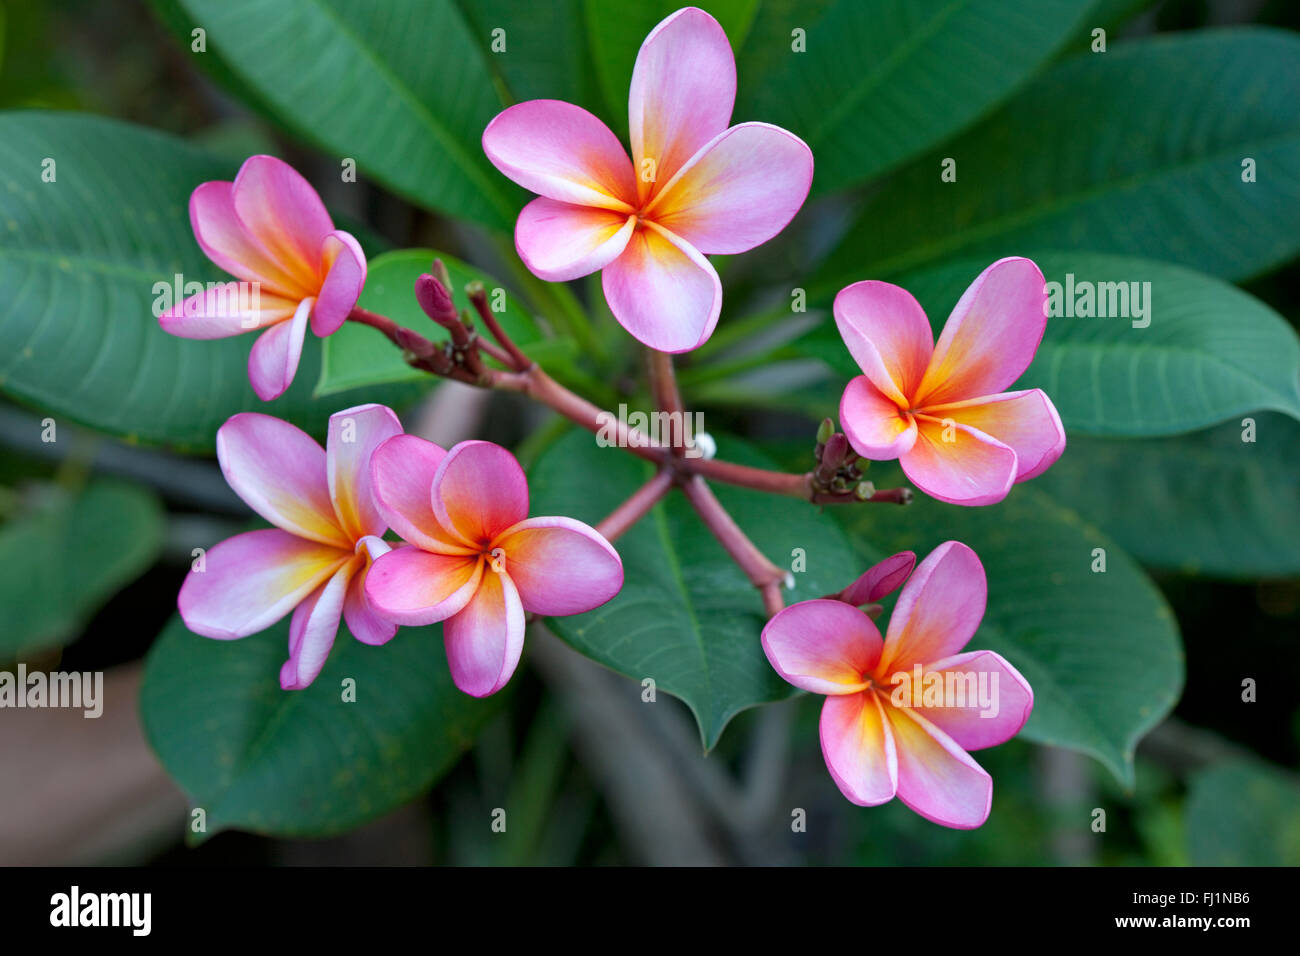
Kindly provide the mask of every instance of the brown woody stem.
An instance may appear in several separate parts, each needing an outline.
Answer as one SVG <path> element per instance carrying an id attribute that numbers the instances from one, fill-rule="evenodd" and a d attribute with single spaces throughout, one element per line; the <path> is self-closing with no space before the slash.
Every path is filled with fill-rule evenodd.
<path id="1" fill-rule="evenodd" d="M 654 507 L 671 489 L 675 481 L 675 473 L 669 468 L 665 467 L 597 525 L 595 529 L 611 542 L 618 538 Z"/>

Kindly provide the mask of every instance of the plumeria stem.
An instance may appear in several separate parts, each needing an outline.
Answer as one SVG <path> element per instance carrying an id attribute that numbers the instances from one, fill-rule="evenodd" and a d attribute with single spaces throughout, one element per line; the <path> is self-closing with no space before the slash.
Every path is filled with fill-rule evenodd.
<path id="1" fill-rule="evenodd" d="M 676 479 L 672 469 L 665 467 L 597 525 L 596 529 L 608 540 L 612 542 L 623 534 L 654 507 L 671 489 Z"/>
<path id="2" fill-rule="evenodd" d="M 745 573 L 755 587 L 764 588 L 769 585 L 779 586 L 785 579 L 785 573 L 766 558 L 744 533 L 714 495 L 702 478 L 693 476 L 682 483 L 683 491 L 701 519 Z"/>
<path id="3" fill-rule="evenodd" d="M 502 328 L 487 300 L 486 290 L 481 282 L 470 282 L 466 288 L 466 294 L 488 331 L 510 358 L 507 366 L 521 372 L 531 367 L 533 363 L 518 347 Z"/>

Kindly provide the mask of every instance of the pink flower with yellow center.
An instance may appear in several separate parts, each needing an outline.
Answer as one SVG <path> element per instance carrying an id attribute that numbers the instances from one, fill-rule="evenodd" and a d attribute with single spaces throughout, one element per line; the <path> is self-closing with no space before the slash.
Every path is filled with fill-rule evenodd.
<path id="1" fill-rule="evenodd" d="M 840 415 L 843 430 L 857 454 L 877 461 L 897 458 L 910 481 L 933 498 L 956 504 L 983 505 L 1003 500 L 1013 484 L 1038 476 L 1060 457 L 1067 438 L 1054 405 L 1041 389 L 1004 392 L 1031 364 L 1046 328 L 1046 288 L 1040 269 L 1027 258 L 1004 258 L 990 265 L 968 288 L 951 313 L 936 344 L 925 313 L 910 292 L 879 280 L 858 282 L 843 289 L 834 300 L 834 315 L 843 340 L 864 374 L 851 380 L 842 396 Z"/>
<path id="2" fill-rule="evenodd" d="M 402 625 L 425 625 L 441 621 L 450 671 L 458 688 L 476 697 L 488 696 L 503 687 L 517 667 L 523 647 L 526 611 L 554 617 L 582 613 L 605 603 L 622 589 L 623 569 L 618 553 L 594 528 L 567 517 L 528 517 L 529 495 L 525 473 L 509 450 L 485 441 L 465 441 L 446 451 L 432 443 L 409 435 L 389 439 L 375 451 L 371 465 L 376 501 L 385 521 L 410 545 L 396 548 L 377 559 L 367 578 L 366 595 L 380 614 Z"/>
<path id="3" fill-rule="evenodd" d="M 992 780 L 967 752 L 1001 744 L 1019 732 L 1032 712 L 1033 692 L 1026 680 L 1002 656 L 990 651 L 961 652 L 983 618 L 988 593 L 984 569 L 973 550 L 951 540 L 937 547 L 918 567 L 902 589 L 883 640 L 869 615 L 841 600 L 812 600 L 793 605 L 774 615 L 761 634 L 768 660 L 783 678 L 801 689 L 826 696 L 820 720 L 822 750 L 828 769 L 844 796 L 857 805 L 876 806 L 896 797 L 931 822 L 963 830 L 980 826 L 991 812 Z"/>
<path id="4" fill-rule="evenodd" d="M 388 528 L 373 499 L 369 462 L 373 449 L 403 431 L 395 414 L 386 407 L 370 403 L 331 415 L 326 449 L 296 427 L 271 416 L 247 412 L 233 416 L 217 432 L 217 455 L 229 485 L 253 510 L 277 527 L 239 534 L 213 547 L 185 578 L 177 605 L 187 627 L 196 634 L 227 641 L 260 632 L 293 611 L 289 634 L 289 658 L 279 674 L 283 689 L 303 689 L 317 677 L 330 651 L 342 616 L 356 639 L 376 646 L 393 638 L 397 625 L 380 618 L 365 595 L 365 581 L 373 560 L 390 549 L 381 537 Z"/>
<path id="5" fill-rule="evenodd" d="M 706 254 L 739 254 L 767 241 L 784 229 L 807 197 L 814 171 L 811 151 L 797 136 L 763 122 L 729 126 L 736 93 L 736 69 L 730 44 L 719 22 L 700 9 L 687 8 L 670 15 L 649 34 L 638 53 L 628 97 L 631 160 L 616 137 L 597 117 L 575 105 L 555 100 L 531 100 L 504 110 L 486 127 L 482 145 L 490 161 L 514 182 L 540 195 L 522 210 L 516 226 L 516 248 L 531 272 L 548 281 L 567 281 L 601 270 L 604 293 L 613 315 L 640 343 L 665 352 L 684 352 L 707 341 L 720 315 L 722 286 Z"/>
<path id="6" fill-rule="evenodd" d="M 201 184 L 190 197 L 190 217 L 196 240 L 210 260 L 242 282 L 225 283 L 188 298 L 160 315 L 161 328 L 174 335 L 195 339 L 223 338 L 265 328 L 252 348 L 248 364 L 249 379 L 258 397 L 268 401 L 279 396 L 290 386 L 298 366 L 308 321 L 315 335 L 325 337 L 339 329 L 357 302 L 366 278 L 366 259 L 359 244 L 351 234 L 336 229 L 318 194 L 298 172 L 276 157 L 257 155 L 245 161 L 233 182 L 214 181 Z"/>

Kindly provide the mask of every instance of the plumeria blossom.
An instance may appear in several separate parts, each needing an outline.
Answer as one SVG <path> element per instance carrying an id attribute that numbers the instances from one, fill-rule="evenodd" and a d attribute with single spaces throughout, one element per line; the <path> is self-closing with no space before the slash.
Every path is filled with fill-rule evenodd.
<path id="1" fill-rule="evenodd" d="M 712 16 L 696 8 L 681 9 L 664 20 L 648 35 L 638 54 L 631 81 L 629 103 L 631 160 L 610 128 L 585 109 L 559 100 L 533 100 L 510 107 L 492 120 L 482 138 L 488 159 L 508 178 L 541 196 L 523 208 L 516 225 L 516 248 L 531 272 L 548 281 L 568 281 L 601 270 L 604 293 L 613 315 L 640 343 L 665 352 L 683 352 L 700 346 L 710 337 L 722 307 L 719 277 L 705 255 L 741 253 L 767 241 L 783 230 L 802 205 L 812 184 L 813 162 L 810 150 L 798 137 L 778 127 L 754 122 L 729 126 L 736 93 L 735 61 L 725 31 Z"/>
<path id="2" fill-rule="evenodd" d="M 253 389 L 262 400 L 275 399 L 289 387 L 297 370 L 308 322 L 316 336 L 326 337 L 341 326 L 357 302 L 366 278 L 366 258 L 354 236 L 335 228 L 316 190 L 288 164 L 272 156 L 257 155 L 245 161 L 233 182 L 215 181 L 200 184 L 190 197 L 190 218 L 197 243 L 215 264 L 241 281 L 213 286 L 164 312 L 159 319 L 164 331 L 191 339 L 221 338 L 265 328 L 251 350 L 247 369 Z"/>
<path id="3" fill-rule="evenodd" d="M 330 417 L 326 449 L 297 427 L 271 416 L 248 412 L 235 415 L 217 431 L 217 455 L 229 485 L 252 509 L 276 527 L 239 534 L 209 549 L 200 565 L 187 574 L 177 602 L 186 627 L 197 634 L 227 641 L 262 631 L 293 610 L 289 633 L 289 658 L 279 674 L 283 689 L 303 689 L 316 678 L 331 650 L 341 616 L 356 639 L 376 646 L 393 638 L 397 625 L 380 618 L 365 595 L 365 580 L 374 560 L 390 550 L 381 537 L 388 529 L 372 497 L 369 459 L 375 448 L 403 431 L 395 414 L 385 406 L 372 404 L 343 410 Z"/>
<path id="4" fill-rule="evenodd" d="M 827 767 L 843 794 L 857 805 L 879 805 L 896 797 L 930 821 L 960 830 L 981 826 L 991 808 L 992 779 L 966 752 L 998 745 L 1015 735 L 1029 718 L 1033 704 L 1033 690 L 1015 668 L 993 651 L 962 651 L 983 618 L 987 594 L 985 570 L 973 550 L 951 540 L 937 547 L 917 568 L 900 593 L 883 641 L 873 621 L 861 610 L 839 600 L 808 600 L 783 609 L 769 621 L 761 636 L 765 654 L 779 674 L 797 687 L 826 696 L 820 719 L 821 744 Z"/>
<path id="5" fill-rule="evenodd" d="M 1031 364 L 1046 328 L 1046 289 L 1040 269 L 1026 258 L 1004 258 L 992 264 L 973 282 L 956 305 L 936 343 L 924 310 L 907 290 L 881 281 L 862 281 L 844 288 L 834 300 L 834 315 L 843 340 L 864 374 L 850 380 L 839 407 L 842 427 L 858 455 L 875 460 L 898 459 L 909 480 L 932 497 L 955 504 L 984 505 L 1003 500 L 1013 484 L 1038 476 L 1060 457 L 1066 437 L 1054 404 L 1041 389 L 1005 391 Z"/>
<path id="6" fill-rule="evenodd" d="M 424 625 L 442 621 L 448 663 L 455 683 L 463 691 L 479 698 L 498 691 L 512 676 L 522 652 L 526 611 L 553 617 L 581 613 L 605 603 L 621 589 L 624 569 L 616 551 L 594 528 L 567 517 L 528 517 L 529 493 L 523 470 L 509 450 L 485 441 L 464 441 L 447 451 L 424 439 L 402 435 L 390 439 L 376 449 L 371 463 L 376 502 L 387 524 L 409 544 L 379 556 L 367 577 L 366 594 L 382 615 L 402 625 Z"/>

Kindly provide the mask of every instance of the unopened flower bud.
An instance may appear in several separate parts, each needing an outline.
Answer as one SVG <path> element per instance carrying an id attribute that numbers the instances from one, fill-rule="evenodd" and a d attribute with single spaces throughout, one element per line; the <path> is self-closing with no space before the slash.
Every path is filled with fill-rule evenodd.
<path id="1" fill-rule="evenodd" d="M 418 302 L 424 312 L 436 323 L 445 327 L 458 321 L 458 313 L 447 287 L 434 275 L 426 273 L 419 276 L 415 283 L 415 294 Z"/>
<path id="2" fill-rule="evenodd" d="M 821 445 L 825 445 L 834 433 L 834 424 L 833 420 L 829 418 L 824 418 L 817 431 L 817 443 Z"/>

